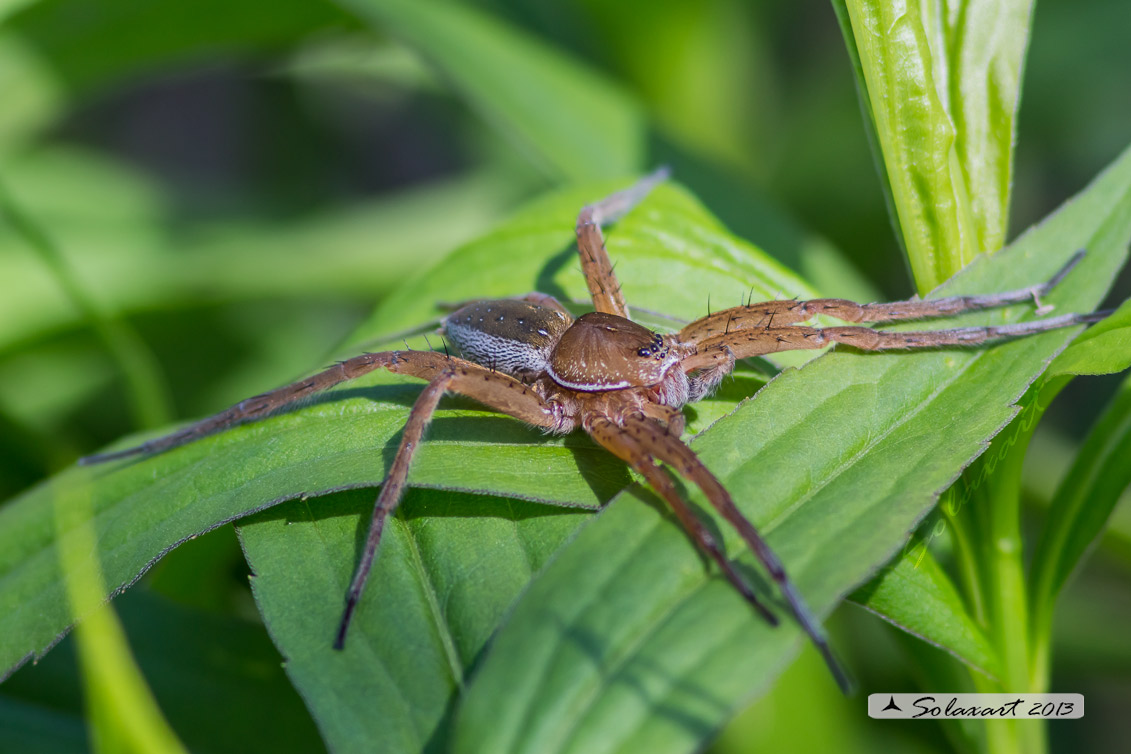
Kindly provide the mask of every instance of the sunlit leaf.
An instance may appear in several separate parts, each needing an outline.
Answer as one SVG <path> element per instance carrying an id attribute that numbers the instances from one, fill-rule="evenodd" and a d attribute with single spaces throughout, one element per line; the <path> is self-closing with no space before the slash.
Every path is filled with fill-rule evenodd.
<path id="1" fill-rule="evenodd" d="M 686 537 L 636 489 L 618 496 L 565 547 L 519 601 L 463 698 L 457 722 L 457 752 L 686 752 L 698 748 L 739 703 L 766 689 L 796 649 L 800 632 L 792 622 L 774 629 L 758 619 L 724 581 L 711 577 Z M 749 402 L 696 438 L 693 447 L 767 536 L 811 605 L 823 615 L 893 555 L 946 487 L 1015 413 L 1014 403 L 1074 332 L 1054 332 L 988 349 L 874 355 L 831 353 L 796 371 L 785 371 Z M 1131 231 L 1131 154 L 1129 150 L 1082 194 L 1018 240 L 1009 251 L 974 264 L 939 293 L 1016 289 L 1051 276 L 1077 248 L 1087 246 L 1093 253 L 1049 299 L 1065 311 L 1091 309 L 1100 300 L 1123 261 Z M 1003 321 L 1032 311 L 1016 309 L 969 317 L 969 321 Z"/>
<path id="2" fill-rule="evenodd" d="M 1073 343 L 1050 364 L 1046 379 L 1066 375 L 1092 375 L 1116 373 L 1131 367 L 1131 301 L 1127 301 L 1115 312 L 1083 333 Z"/>
<path id="3" fill-rule="evenodd" d="M 133 582 L 161 554 L 187 538 L 280 501 L 348 487 L 376 487 L 383 478 L 417 388 L 391 375 L 373 374 L 303 407 L 155 457 L 105 466 L 73 468 L 0 508 L 0 667 L 5 671 L 48 646 L 74 621 L 65 604 L 52 512 L 54 497 L 90 490 L 100 548 L 98 553 L 109 589 L 117 590 Z M 581 435 L 552 439 L 515 421 L 482 411 L 470 401 L 453 400 L 438 413 L 409 480 L 416 486 L 486 493 L 568 506 L 597 507 L 630 481 L 625 467 Z M 622 237 L 625 283 L 629 299 L 689 317 L 704 312 L 708 290 L 736 299 L 754 288 L 757 296 L 805 294 L 806 286 L 759 251 L 728 234 L 685 192 L 666 186 L 617 226 L 612 238 Z M 485 238 L 456 252 L 448 263 L 402 288 L 358 335 L 359 340 L 430 320 L 440 299 L 511 294 L 533 290 L 585 292 L 570 238 L 578 206 L 610 192 L 616 183 L 569 191 L 540 201 Z M 670 295 L 642 286 L 657 281 L 664 266 L 671 266 L 679 277 L 668 278 Z"/>
<path id="4" fill-rule="evenodd" d="M 898 225 L 920 292 L 930 290 L 970 261 L 977 253 L 997 250 L 1005 242 L 1015 126 L 1023 58 L 1028 39 L 1032 0 L 956 0 L 946 3 L 894 4 L 880 0 L 835 0 L 857 71 L 869 125 L 873 128 Z"/>

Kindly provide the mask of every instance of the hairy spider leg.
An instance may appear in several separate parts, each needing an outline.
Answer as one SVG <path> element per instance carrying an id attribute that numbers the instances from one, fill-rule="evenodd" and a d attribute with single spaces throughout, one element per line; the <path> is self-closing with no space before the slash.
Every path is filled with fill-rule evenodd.
<path id="1" fill-rule="evenodd" d="M 671 479 L 656 463 L 656 458 L 637 437 L 641 431 L 638 427 L 626 433 L 609 420 L 602 418 L 590 423 L 586 430 L 596 441 L 642 475 L 653 489 L 667 502 L 684 528 L 701 551 L 717 563 L 730 582 L 745 599 L 772 625 L 778 625 L 778 619 L 758 598 L 753 588 L 734 567 L 720 546 L 715 537 L 681 497 Z M 649 422 L 651 426 L 645 431 L 667 433 L 663 427 Z"/>
<path id="2" fill-rule="evenodd" d="M 1067 327 L 1100 321 L 1111 312 L 1097 312 L 1090 314 L 1069 314 L 1042 320 L 995 326 L 968 327 L 930 331 L 892 332 L 857 326 L 821 328 L 798 326 L 777 327 L 736 332 L 701 341 L 698 352 L 683 362 L 684 371 L 707 370 L 738 359 L 791 350 L 818 349 L 835 342 L 868 351 L 877 351 L 976 345 L 992 340 L 1021 337 Z"/>
<path id="3" fill-rule="evenodd" d="M 655 186 L 668 177 L 669 171 L 664 167 L 643 178 L 630 187 L 583 208 L 579 214 L 576 226 L 576 233 L 581 266 L 596 311 L 628 318 L 628 311 L 620 285 L 613 270 L 601 231 L 600 226 L 617 220 L 642 201 Z"/>
<path id="4" fill-rule="evenodd" d="M 349 359 L 311 377 L 243 401 L 227 410 L 173 433 L 125 450 L 89 456 L 80 461 L 86 464 L 99 463 L 141 454 L 161 452 L 244 422 L 260 419 L 283 407 L 323 390 L 381 368 L 397 373 L 428 380 L 428 384 L 417 399 L 409 414 L 399 446 L 376 502 L 365 546 L 347 593 L 345 606 L 334 645 L 342 650 L 349 624 L 373 564 L 386 520 L 400 502 L 412 458 L 444 392 L 451 390 L 534 426 L 561 432 L 572 430 L 571 423 L 563 419 L 529 386 L 510 376 L 463 359 L 429 351 L 391 351 L 365 354 Z"/>
<path id="5" fill-rule="evenodd" d="M 678 438 L 665 434 L 642 432 L 638 436 L 646 447 L 659 459 L 668 464 L 686 479 L 699 487 L 709 502 L 736 530 L 779 588 L 794 617 L 821 654 L 843 691 L 850 694 L 854 685 L 847 672 L 833 654 L 823 627 L 811 612 L 777 556 L 751 522 L 739 511 L 728 491 L 690 448 Z M 642 425 L 642 420 L 630 417 L 626 423 L 629 427 Z"/>
<path id="6" fill-rule="evenodd" d="M 412 408 L 404 428 L 400 444 L 375 504 L 363 551 L 346 594 L 346 602 L 333 647 L 338 650 L 344 649 L 345 637 L 355 609 L 370 573 L 383 532 L 385 521 L 395 510 L 403 495 L 404 486 L 413 456 L 444 392 L 450 385 L 454 375 L 449 372 L 442 374 L 431 381 L 419 395 Z"/>
<path id="7" fill-rule="evenodd" d="M 880 303 L 862 304 L 842 299 L 784 300 L 762 302 L 723 310 L 691 322 L 679 332 L 679 341 L 686 343 L 695 343 L 737 331 L 791 325 L 805 321 L 819 314 L 854 323 L 884 323 L 958 315 L 967 312 L 995 308 L 1032 301 L 1040 307 L 1040 299 L 1061 282 L 1085 255 L 1085 250 L 1076 252 L 1054 276 L 1042 284 L 1002 293 Z"/>
<path id="8" fill-rule="evenodd" d="M 402 497 L 408 472 L 415 452 L 442 396 L 448 390 L 464 395 L 496 410 L 543 429 L 561 431 L 565 428 L 553 410 L 531 387 L 508 375 L 462 359 L 428 351 L 393 352 L 387 368 L 391 371 L 429 380 L 428 384 L 418 397 L 409 414 L 398 449 L 374 506 L 374 510 L 364 548 L 346 595 L 346 603 L 334 644 L 335 649 L 344 649 L 345 636 L 375 559 L 387 517 L 394 512 Z"/>
<path id="9" fill-rule="evenodd" d="M 87 456 L 79 460 L 80 465 L 96 464 L 137 455 L 155 454 L 189 443 L 206 436 L 240 424 L 261 419 L 284 407 L 379 368 L 387 367 L 394 352 L 362 354 L 340 362 L 321 372 L 280 388 L 248 398 L 226 410 L 189 425 L 174 432 L 126 449 Z"/>
<path id="10" fill-rule="evenodd" d="M 171 433 L 126 449 L 87 456 L 78 460 L 81 465 L 92 465 L 134 456 L 160 453 L 241 424 L 262 419 L 289 405 L 378 369 L 383 369 L 431 381 L 444 370 L 455 369 L 456 375 L 453 390 L 535 426 L 549 429 L 557 427 L 550 408 L 530 387 L 511 377 L 463 359 L 429 351 L 390 351 L 363 354 L 340 362 L 321 372 L 288 385 L 244 400 L 228 409 Z"/>

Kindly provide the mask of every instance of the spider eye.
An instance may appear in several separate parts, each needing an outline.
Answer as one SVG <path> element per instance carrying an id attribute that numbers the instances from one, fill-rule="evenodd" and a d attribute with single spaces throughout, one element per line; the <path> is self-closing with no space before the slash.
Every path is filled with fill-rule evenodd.
<path id="1" fill-rule="evenodd" d="M 642 357 L 646 357 L 651 355 L 652 351 L 647 347 L 643 347 L 637 350 L 637 354 Z"/>

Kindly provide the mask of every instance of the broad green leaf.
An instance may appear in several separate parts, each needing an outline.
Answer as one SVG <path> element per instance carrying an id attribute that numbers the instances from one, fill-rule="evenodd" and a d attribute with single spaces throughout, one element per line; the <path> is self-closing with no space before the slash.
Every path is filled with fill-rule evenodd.
<path id="1" fill-rule="evenodd" d="M 423 746 L 440 747 L 447 734 L 452 704 L 468 672 L 514 596 L 579 521 L 576 516 L 546 515 L 544 508 L 495 499 L 420 492 L 408 497 L 396 520 L 396 540 L 383 549 L 343 660 L 328 649 L 373 501 L 372 494 L 358 496 L 348 516 L 322 512 L 326 501 L 290 503 L 239 527 L 245 548 L 256 574 L 255 593 L 293 678 L 333 748 L 345 750 L 417 751 Z M 727 234 L 692 198 L 675 186 L 662 186 L 607 234 L 628 299 L 689 318 L 705 312 L 704 291 L 720 291 L 735 296 L 769 297 L 782 290 L 805 296 L 805 284 L 754 248 Z M 577 270 L 572 228 L 578 208 L 620 186 L 608 183 L 602 187 L 572 190 L 537 202 L 496 232 L 468 245 L 394 294 L 358 332 L 355 340 L 364 341 L 437 316 L 436 301 L 519 294 L 538 288 L 570 299 L 587 295 Z M 697 405 L 693 425 L 704 426 L 761 385 L 742 375 L 713 402 Z M 531 563 L 514 565 L 520 548 Z M 373 707 L 389 710 L 389 716 L 373 716 Z M 408 667 L 402 661 L 407 653 L 415 659 Z M 489 473 L 494 462 L 482 460 Z"/>
<path id="2" fill-rule="evenodd" d="M 1037 547 L 1033 555 L 1030 573 L 1030 602 L 1032 606 L 1037 663 L 1045 671 L 1049 647 L 1052 615 L 1057 596 L 1092 544 L 1102 531 L 1118 501 L 1131 482 L 1131 379 L 1127 379 L 1091 430 L 1055 494 Z"/>
<path id="3" fill-rule="evenodd" d="M 158 457 L 106 467 L 73 468 L 0 508 L 0 663 L 3 673 L 52 645 L 74 619 L 67 607 L 52 514 L 53 496 L 90 490 L 99 549 L 86 557 L 100 559 L 107 583 L 115 593 L 129 584 L 162 554 L 183 540 L 281 500 L 346 487 L 379 485 L 394 451 L 416 388 L 387 379 L 366 380 L 309 407 L 219 435 Z M 414 468 L 412 481 L 419 485 L 498 493 L 574 506 L 597 506 L 628 480 L 625 470 L 593 445 L 576 438 L 549 440 L 513 421 L 475 410 L 455 408 L 440 412 Z"/>
<path id="4" fill-rule="evenodd" d="M 74 620 L 63 600 L 63 579 L 51 510 L 55 496 L 90 490 L 99 550 L 85 555 L 99 558 L 111 592 L 124 588 L 166 551 L 185 539 L 280 501 L 348 487 L 376 487 L 383 478 L 418 388 L 390 375 L 373 374 L 299 409 L 212 437 L 156 457 L 96 467 L 73 468 L 0 508 L 0 674 L 50 646 Z M 439 412 L 412 470 L 411 485 L 486 493 L 569 506 L 597 507 L 630 481 L 625 467 L 581 435 L 552 439 L 515 421 L 479 410 L 471 401 L 452 400 Z M 726 234 L 698 204 L 677 188 L 664 187 L 616 226 L 612 236 L 633 240 L 624 248 L 626 291 L 661 310 L 670 302 L 678 315 L 705 314 L 707 292 L 736 300 L 754 287 L 756 296 L 805 293 L 802 283 L 759 251 Z M 403 288 L 359 338 L 428 321 L 436 301 L 542 290 L 584 292 L 571 238 L 577 208 L 624 183 L 578 189 L 540 201 L 489 236 L 456 252 L 450 262 Z M 637 289 L 635 280 L 653 282 L 665 278 L 671 295 Z M 659 271 L 670 265 L 676 276 L 663 277 Z"/>
<path id="5" fill-rule="evenodd" d="M 1073 343 L 1050 364 L 1046 379 L 1067 375 L 1092 375 L 1116 373 L 1131 367 L 1131 301 L 1127 301 L 1115 312 L 1083 333 Z"/>
<path id="6" fill-rule="evenodd" d="M 338 4 L 397 37 L 422 54 L 486 121 L 512 137 L 535 161 L 554 177 L 577 181 L 621 176 L 645 167 L 646 122 L 641 108 L 625 91 L 567 55 L 469 5 L 438 0 L 337 0 Z"/>
<path id="7" fill-rule="evenodd" d="M 652 497 L 635 488 L 618 496 L 562 550 L 519 601 L 463 697 L 457 719 L 456 752 L 683 752 L 698 749 L 739 703 L 766 689 L 796 649 L 800 631 L 789 621 L 775 630 L 759 620 L 723 581 L 711 577 L 685 536 L 649 502 Z M 832 353 L 778 376 L 751 401 L 695 438 L 692 446 L 768 538 L 810 604 L 822 615 L 892 557 L 945 488 L 1015 413 L 1014 403 L 1074 332 L 1061 331 L 985 349 L 891 354 Z M 1131 153 L 1130 149 L 1083 193 L 1018 240 L 1007 253 L 979 260 L 938 294 L 1016 289 L 1051 276 L 1076 248 L 1087 246 L 1093 253 L 1049 299 L 1064 311 L 1092 309 L 1102 297 L 1125 256 L 1131 232 Z M 1025 308 L 970 316 L 968 322 L 1014 320 Z M 738 542 L 723 528 L 731 551 Z"/>
<path id="8" fill-rule="evenodd" d="M 1021 67 L 1028 37 L 1032 0 L 953 0 L 943 3 L 894 4 L 880 0 L 847 0 L 846 43 L 862 77 L 862 93 L 881 153 L 897 221 L 919 290 L 926 293 L 981 253 L 1001 247 L 1006 235 L 1016 111 L 1019 99 Z"/>
<path id="9" fill-rule="evenodd" d="M 386 532 L 365 600 L 357 612 L 343 653 L 329 648 L 341 616 L 342 601 L 373 506 L 374 492 L 364 490 L 289 503 L 258 515 L 238 527 L 254 575 L 252 586 L 270 632 L 287 659 L 286 669 L 321 726 L 328 747 L 334 751 L 414 752 L 441 749 L 452 700 L 463 685 L 465 671 L 473 664 L 512 600 L 586 516 L 505 498 L 421 490 L 410 491 Z"/>

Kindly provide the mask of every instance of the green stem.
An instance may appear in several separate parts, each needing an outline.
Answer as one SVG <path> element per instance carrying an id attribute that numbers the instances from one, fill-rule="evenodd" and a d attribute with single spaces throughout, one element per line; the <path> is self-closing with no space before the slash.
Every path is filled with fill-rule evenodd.
<path id="1" fill-rule="evenodd" d="M 1033 687 L 1030 648 L 1032 637 L 1021 531 L 1021 472 L 1028 446 L 1042 411 L 1037 402 L 1039 387 L 1031 391 L 1022 402 L 1022 410 L 1010 428 L 996 439 L 979 467 L 985 471 L 984 482 L 975 492 L 977 499 L 981 561 L 981 583 L 985 590 L 986 623 L 989 637 L 1000 658 L 999 677 L 996 683 L 985 679 L 973 678 L 980 691 L 1014 693 L 1042 691 Z M 1048 749 L 1044 721 L 986 721 L 987 750 L 995 754 L 1040 754 Z"/>
<path id="2" fill-rule="evenodd" d="M 977 553 L 973 544 L 973 536 L 968 518 L 962 511 L 970 499 L 971 493 L 964 484 L 965 476 L 947 491 L 945 500 L 940 507 L 951 528 L 951 534 L 955 544 L 955 555 L 971 614 L 983 625 L 986 621 L 986 612 L 985 599 L 979 576 Z"/>
<path id="3" fill-rule="evenodd" d="M 141 428 L 153 428 L 169 423 L 172 415 L 168 394 L 156 359 L 138 334 L 123 321 L 109 317 L 85 290 L 59 248 L 37 224 L 17 206 L 5 188 L 0 183 L 0 216 L 35 253 L 51 273 L 71 302 L 84 316 L 117 364 L 127 384 L 127 393 L 135 425 Z"/>

